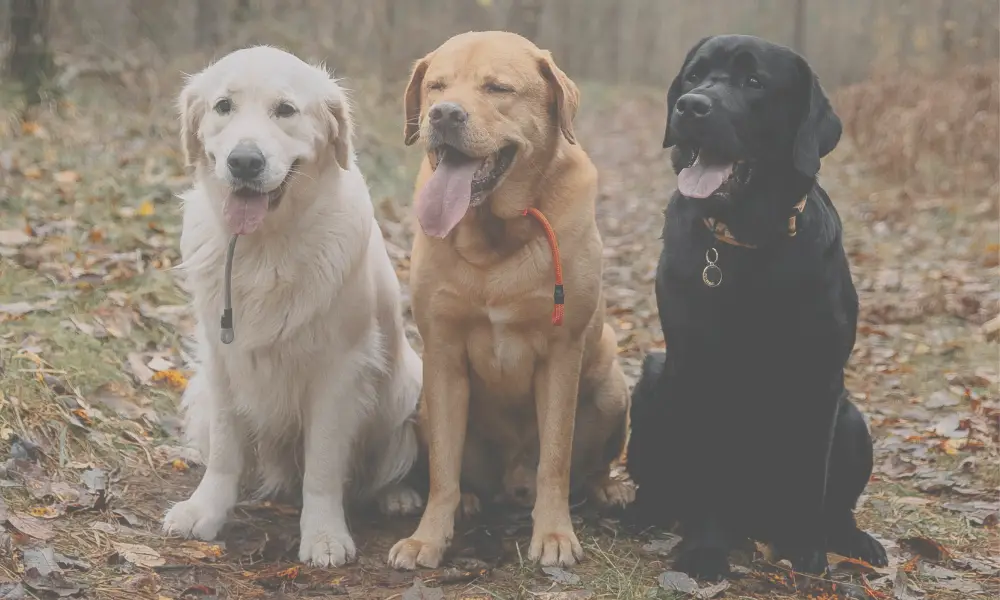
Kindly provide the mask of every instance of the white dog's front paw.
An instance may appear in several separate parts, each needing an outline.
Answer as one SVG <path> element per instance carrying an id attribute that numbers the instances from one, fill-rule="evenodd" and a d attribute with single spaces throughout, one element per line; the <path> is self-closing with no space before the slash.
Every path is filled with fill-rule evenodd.
<path id="1" fill-rule="evenodd" d="M 378 499 L 379 508 L 382 513 L 387 516 L 407 516 L 417 514 L 423 506 L 423 499 L 414 489 L 406 485 L 401 484 L 397 484 L 388 487 L 379 494 Z"/>
<path id="2" fill-rule="evenodd" d="M 348 531 L 335 531 L 321 528 L 310 531 L 302 530 L 302 537 L 300 546 L 299 557 L 301 562 L 320 567 L 338 567 L 354 560 L 356 553 L 355 545 Z"/>
<path id="3" fill-rule="evenodd" d="M 174 505 L 165 516 L 162 529 L 166 534 L 175 534 L 188 538 L 192 537 L 207 541 L 215 538 L 227 520 L 227 510 L 221 510 L 206 503 L 197 501 L 193 498 Z"/>

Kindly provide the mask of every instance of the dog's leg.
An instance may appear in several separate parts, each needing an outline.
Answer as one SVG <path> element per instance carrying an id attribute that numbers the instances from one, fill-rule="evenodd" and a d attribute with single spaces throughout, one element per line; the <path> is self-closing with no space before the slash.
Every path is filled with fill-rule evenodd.
<path id="1" fill-rule="evenodd" d="M 558 340 L 551 346 L 548 360 L 540 365 L 535 374 L 535 397 L 540 443 L 539 464 L 536 487 L 536 500 L 532 514 L 534 522 L 532 539 L 529 548 L 529 558 L 547 566 L 569 566 L 582 559 L 583 551 L 573 529 L 569 509 L 571 459 L 583 350 L 582 344 L 577 340 L 570 341 Z"/>
<path id="2" fill-rule="evenodd" d="M 863 416 L 853 403 L 845 399 L 842 403 L 838 417 L 831 456 L 826 501 L 826 512 L 824 523 L 828 538 L 828 549 L 844 556 L 860 559 L 878 567 L 887 566 L 888 560 L 884 547 L 870 535 L 858 528 L 853 512 L 858 498 L 863 492 L 871 475 L 873 463 L 872 440 Z"/>
<path id="3" fill-rule="evenodd" d="M 732 541 L 721 521 L 706 512 L 681 521 L 683 538 L 678 557 L 674 564 L 675 568 L 696 578 L 708 581 L 716 581 L 727 577 L 730 572 L 728 554 Z"/>
<path id="4" fill-rule="evenodd" d="M 345 483 L 348 479 L 356 432 L 360 429 L 364 406 L 372 406 L 375 401 L 375 390 L 365 380 L 365 374 L 357 374 L 353 368 L 337 370 L 333 379 L 323 381 L 312 391 L 305 423 L 303 506 L 300 522 L 301 538 L 299 557 L 301 561 L 318 566 L 339 566 L 355 559 L 356 549 L 347 526 L 344 508 Z M 353 377 L 346 377 L 346 373 L 352 373 Z"/>
<path id="5" fill-rule="evenodd" d="M 200 483 L 190 498 L 175 505 L 167 512 L 163 524 L 164 532 L 207 540 L 214 539 L 226 521 L 238 498 L 240 477 L 244 466 L 244 440 L 240 432 L 236 416 L 228 401 L 229 386 L 225 375 L 210 368 L 203 373 L 196 375 L 186 393 L 185 404 L 191 406 L 197 404 L 210 407 L 202 413 L 209 420 L 208 453 L 206 471 Z"/>
<path id="6" fill-rule="evenodd" d="M 426 403 L 427 414 L 424 425 L 428 428 L 430 487 L 427 504 L 417 529 L 413 535 L 396 543 L 390 551 L 388 561 L 391 566 L 401 569 L 413 569 L 419 566 L 435 568 L 440 564 L 444 553 L 453 536 L 455 519 L 461 500 L 460 481 L 469 407 L 469 384 L 467 360 L 464 341 L 427 335 L 425 339 L 424 384 L 421 400 Z"/>

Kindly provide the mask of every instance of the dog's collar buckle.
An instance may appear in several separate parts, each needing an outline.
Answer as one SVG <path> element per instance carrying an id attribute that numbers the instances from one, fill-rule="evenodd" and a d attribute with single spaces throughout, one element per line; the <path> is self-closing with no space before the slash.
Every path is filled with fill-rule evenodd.
<path id="1" fill-rule="evenodd" d="M 754 249 L 758 246 L 738 241 L 731 232 L 726 224 L 712 217 L 702 219 L 706 226 L 714 235 L 716 239 L 730 245 L 752 249 Z M 797 233 L 797 217 L 804 212 L 808 196 L 804 196 L 798 203 L 793 206 L 794 212 L 789 216 L 788 221 L 787 236 L 794 237 Z"/>

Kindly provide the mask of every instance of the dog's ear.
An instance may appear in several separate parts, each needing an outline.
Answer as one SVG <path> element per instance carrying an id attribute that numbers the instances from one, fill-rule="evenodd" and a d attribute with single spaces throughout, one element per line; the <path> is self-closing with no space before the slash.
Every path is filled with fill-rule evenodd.
<path id="1" fill-rule="evenodd" d="M 404 144 L 408 146 L 413 144 L 417 139 L 419 135 L 421 112 L 421 90 L 424 78 L 433 53 L 429 53 L 415 63 L 404 94 L 404 114 L 405 118 L 404 131 Z"/>
<path id="2" fill-rule="evenodd" d="M 329 126 L 329 139 L 334 151 L 334 157 L 341 168 L 347 171 L 350 167 L 352 156 L 353 123 L 349 101 L 343 93 L 339 93 L 334 97 L 325 101 Z"/>
<path id="3" fill-rule="evenodd" d="M 802 117 L 795 135 L 792 152 L 793 166 L 806 177 L 815 177 L 820 168 L 820 159 L 830 153 L 838 144 L 842 134 L 842 122 L 834 111 L 817 77 L 804 58 L 799 57 L 800 94 L 799 94 Z"/>
<path id="4" fill-rule="evenodd" d="M 667 98 L 667 119 L 662 147 L 665 148 L 670 148 L 675 144 L 675 140 L 672 139 L 669 125 L 670 119 L 681 93 L 683 85 L 685 73 L 692 59 L 700 47 L 706 42 L 712 38 L 712 35 L 701 39 L 694 45 L 690 48 L 685 57 L 683 64 L 669 87 Z"/>
<path id="5" fill-rule="evenodd" d="M 555 98 L 554 117 L 567 141 L 572 144 L 576 144 L 573 122 L 580 103 L 580 95 L 576 84 L 555 64 L 550 51 L 544 51 L 539 59 L 539 70 L 548 83 L 553 91 Z"/>
<path id="6" fill-rule="evenodd" d="M 179 97 L 177 104 L 181 122 L 181 140 L 183 157 L 186 165 L 193 166 L 204 152 L 203 146 L 198 134 L 198 130 L 205 110 L 205 104 L 195 87 L 193 78 L 189 78 Z"/>

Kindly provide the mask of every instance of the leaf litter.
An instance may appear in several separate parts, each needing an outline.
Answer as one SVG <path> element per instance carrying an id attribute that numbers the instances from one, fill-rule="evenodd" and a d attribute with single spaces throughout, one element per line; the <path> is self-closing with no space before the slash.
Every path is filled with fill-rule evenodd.
<path id="1" fill-rule="evenodd" d="M 194 321 L 173 267 L 178 264 L 179 210 L 169 197 L 189 181 L 177 149 L 175 109 L 166 99 L 148 112 L 115 104 L 116 126 L 102 125 L 114 102 L 105 95 L 89 104 L 80 96 L 71 123 L 52 113 L 26 124 L 0 153 L 0 197 L 9 198 L 12 210 L 0 213 L 0 323 L 0 449 L 9 452 L 0 479 L 10 505 L 0 510 L 11 536 L 31 548 L 51 548 L 61 570 L 80 568 L 59 561 L 60 551 L 94 567 L 88 583 L 157 590 L 163 597 L 210 597 L 226 586 L 249 593 L 273 575 L 268 562 L 247 566 L 260 578 L 246 577 L 231 543 L 196 545 L 159 536 L 156 522 L 170 504 L 188 495 L 202 473 L 203 459 L 177 438 L 176 404 L 189 376 L 183 339 L 193 333 Z M 998 418 L 996 321 L 1000 300 L 996 254 L 997 208 L 989 177 L 928 188 L 890 144 L 874 169 L 857 160 L 858 148 L 848 136 L 824 162 L 823 181 L 845 222 L 845 239 L 861 301 L 858 341 L 846 375 L 855 400 L 869 418 L 876 443 L 876 470 L 859 508 L 859 520 L 889 545 L 893 563 L 887 570 L 835 558 L 834 578 L 866 582 L 874 594 L 963 600 L 995 585 L 1000 572 L 991 552 L 996 539 Z M 577 118 L 578 134 L 602 173 L 596 213 L 605 245 L 605 291 L 625 373 L 634 382 L 644 352 L 663 348 L 653 292 L 663 206 L 675 179 L 649 118 L 662 112 L 662 94 L 616 92 L 608 101 L 588 102 Z M 616 522 L 582 521 L 577 526 L 609 560 L 591 560 L 572 570 L 585 590 L 543 591 L 554 579 L 540 570 L 527 576 L 537 587 L 530 598 L 590 598 L 606 581 L 637 596 L 657 587 L 679 537 L 628 540 L 615 534 Z M 926 123 L 911 103 L 894 113 L 896 130 L 865 105 L 893 109 L 880 101 L 866 105 L 879 87 L 864 83 L 839 95 L 847 130 L 865 140 Z M 420 342 L 409 314 L 408 278 L 411 232 L 406 194 L 373 198 L 394 266 L 403 281 L 407 333 L 419 350 Z M 492 571 L 447 567 L 423 581 L 423 590 L 502 587 L 517 569 L 517 552 L 504 547 Z M 297 514 L 271 510 L 256 557 L 270 561 L 295 559 Z M 373 134 L 377 124 L 399 118 L 395 104 L 359 107 L 359 153 L 364 166 L 399 144 Z M 786 578 L 750 577 L 733 580 L 727 595 L 798 597 Z M 203 586 L 168 568 L 155 580 L 143 574 L 176 563 L 213 564 L 213 579 Z M 388 578 L 380 562 L 351 572 L 336 594 Z M 306 594 L 317 574 L 305 567 L 293 582 L 279 577 L 285 595 Z M 393 165 L 381 175 L 409 188 L 414 167 Z M 76 585 L 47 580 L 36 569 L 24 584 L 70 591 Z M 971 104 L 996 94 L 980 85 L 962 97 Z M 237 514 L 235 530 L 263 527 L 259 513 L 245 521 Z M 371 555 L 392 541 L 368 530 Z M 25 594 L 20 582 L 0 583 L 0 594 Z M 750 560 L 736 570 L 777 575 Z M 137 569 L 128 582 L 116 570 Z M 916 557 L 921 563 L 908 571 L 902 568 Z M 151 124 L 166 135 L 147 136 Z"/>

